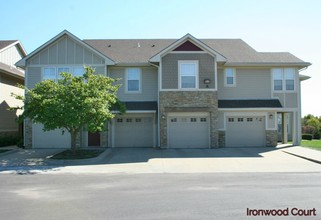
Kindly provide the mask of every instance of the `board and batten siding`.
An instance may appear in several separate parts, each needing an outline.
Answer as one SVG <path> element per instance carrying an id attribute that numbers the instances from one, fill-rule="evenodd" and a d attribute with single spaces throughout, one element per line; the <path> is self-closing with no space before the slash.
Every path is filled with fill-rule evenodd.
<path id="1" fill-rule="evenodd" d="M 122 101 L 157 101 L 158 97 L 158 72 L 157 68 L 153 67 L 139 67 L 141 70 L 141 92 L 137 93 L 132 93 L 126 92 L 126 68 L 128 67 L 109 67 L 108 72 L 110 77 L 116 79 L 120 79 L 117 83 L 122 85 L 119 89 L 117 94 L 118 98 Z"/>
<path id="2" fill-rule="evenodd" d="M 41 67 L 27 67 L 25 77 L 26 77 L 25 84 L 28 89 L 30 89 L 34 88 L 35 85 L 41 81 L 42 69 Z"/>
<path id="3" fill-rule="evenodd" d="M 273 93 L 273 97 L 279 99 L 280 102 L 284 109 L 285 108 L 298 108 L 298 93 L 294 92 L 289 93 L 281 92 L 279 93 Z"/>
<path id="4" fill-rule="evenodd" d="M 224 69 L 220 68 L 218 71 L 218 98 L 221 99 L 271 99 L 271 70 L 267 68 L 265 69 L 249 69 L 237 68 L 235 69 L 236 85 L 235 87 L 225 87 L 224 82 L 225 73 L 224 75 Z"/>
<path id="5" fill-rule="evenodd" d="M 84 47 L 75 41 L 71 38 L 67 36 L 64 36 L 59 39 L 36 54 L 31 57 L 27 62 L 28 65 L 75 65 L 75 64 L 82 65 L 95 65 L 104 64 L 104 59 L 100 57 L 88 49 Z"/>
<path id="6" fill-rule="evenodd" d="M 215 89 L 215 70 L 214 57 L 208 54 L 204 53 L 171 53 L 166 55 L 162 59 L 162 89 L 178 89 L 178 75 L 179 77 L 178 68 L 178 60 L 198 60 L 199 78 L 199 89 Z M 205 79 L 210 79 L 210 83 L 207 88 L 204 82 Z"/>
<path id="7" fill-rule="evenodd" d="M 9 48 L 5 50 L 0 53 L 0 60 L 1 62 L 11 66 L 15 66 L 15 63 L 20 60 L 23 56 L 20 51 L 16 44 L 15 46 L 9 47 Z"/>

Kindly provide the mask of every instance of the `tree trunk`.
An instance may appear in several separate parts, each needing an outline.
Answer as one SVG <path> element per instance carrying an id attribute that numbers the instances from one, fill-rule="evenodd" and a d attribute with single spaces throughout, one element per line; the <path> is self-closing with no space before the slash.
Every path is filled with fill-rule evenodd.
<path id="1" fill-rule="evenodd" d="M 74 153 L 76 151 L 76 147 L 77 133 L 76 131 L 70 131 L 71 139 L 71 149 Z"/>

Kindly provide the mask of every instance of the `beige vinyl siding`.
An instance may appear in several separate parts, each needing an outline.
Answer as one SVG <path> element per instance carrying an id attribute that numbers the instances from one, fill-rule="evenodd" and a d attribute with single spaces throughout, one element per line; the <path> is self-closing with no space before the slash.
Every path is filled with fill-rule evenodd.
<path id="1" fill-rule="evenodd" d="M 235 87 L 225 87 L 224 84 L 224 76 L 225 78 L 224 69 L 219 68 L 218 71 L 218 95 L 219 99 L 271 99 L 271 76 L 270 69 L 266 68 L 266 69 L 250 69 L 237 68 L 235 69 L 236 85 Z"/>
<path id="2" fill-rule="evenodd" d="M 277 116 L 274 112 L 268 112 L 267 115 L 267 129 L 275 129 L 276 127 L 275 122 L 277 121 L 275 120 Z M 272 113 L 273 117 L 271 119 L 270 116 Z"/>
<path id="3" fill-rule="evenodd" d="M 121 79 L 116 83 L 122 84 L 118 91 L 118 98 L 122 101 L 157 101 L 158 85 L 157 68 L 153 67 L 140 67 L 141 69 L 141 92 L 139 93 L 130 93 L 126 92 L 126 81 L 125 83 L 126 77 L 126 67 L 109 67 L 108 72 L 109 72 L 109 76 L 116 79 L 119 78 Z"/>
<path id="4" fill-rule="evenodd" d="M 178 89 L 178 75 L 179 77 L 178 68 L 178 60 L 198 60 L 199 78 L 199 89 L 207 88 L 204 83 L 204 79 L 210 79 L 211 83 L 210 83 L 208 88 L 212 89 L 215 88 L 215 75 L 214 70 L 215 68 L 214 59 L 211 55 L 203 53 L 196 53 L 186 54 L 168 54 L 162 58 L 162 89 Z"/>
<path id="5" fill-rule="evenodd" d="M 103 66 L 93 66 L 91 67 L 95 68 L 95 74 L 99 74 L 106 75 L 105 72 L 105 68 L 107 67 Z"/>
<path id="6" fill-rule="evenodd" d="M 26 77 L 27 77 L 26 81 L 26 85 L 28 89 L 30 89 L 34 88 L 35 84 L 39 83 L 41 80 L 41 67 L 27 67 Z"/>
<path id="7" fill-rule="evenodd" d="M 8 65 L 15 66 L 15 63 L 20 60 L 23 56 L 20 52 L 20 51 L 16 45 L 15 46 L 9 47 L 9 48 L 5 50 L 0 53 L 0 61 Z"/>
<path id="8" fill-rule="evenodd" d="M 289 92 L 290 93 L 282 92 L 280 93 L 273 93 L 273 97 L 276 98 L 278 98 L 280 102 L 284 108 L 297 108 L 298 106 L 298 93 L 294 92 L 295 93 Z"/>
<path id="9" fill-rule="evenodd" d="M 3 131 L 17 131 L 18 129 L 18 125 L 16 121 L 18 115 L 22 114 L 22 110 L 18 110 L 14 111 L 8 110 L 9 107 L 13 107 L 22 106 L 23 102 L 12 97 L 11 94 L 12 93 L 19 95 L 24 95 L 24 90 L 17 87 L 16 86 L 17 83 L 22 83 L 21 80 L 18 81 L 13 78 L 4 76 L 0 74 L 0 86 L 1 90 L 0 97 L 0 133 Z"/>
<path id="10" fill-rule="evenodd" d="M 67 36 L 64 36 L 30 58 L 27 62 L 28 65 L 50 65 L 54 64 L 61 65 L 69 65 L 80 64 L 95 65 L 104 64 L 104 59 L 98 56 L 94 53 L 77 42 Z"/>

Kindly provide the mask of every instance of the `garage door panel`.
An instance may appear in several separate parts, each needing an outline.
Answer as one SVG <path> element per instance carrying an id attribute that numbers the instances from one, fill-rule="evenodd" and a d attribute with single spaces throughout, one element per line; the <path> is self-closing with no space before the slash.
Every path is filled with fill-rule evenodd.
<path id="1" fill-rule="evenodd" d="M 135 115 L 129 115 L 119 116 L 115 119 L 115 147 L 152 147 L 154 140 L 154 127 L 153 114 Z"/>
<path id="2" fill-rule="evenodd" d="M 43 131 L 43 125 L 41 124 L 33 124 L 33 148 L 70 148 L 71 146 L 71 142 L 70 133 L 66 131 L 62 135 L 62 131 L 61 129 L 57 129 L 50 131 Z"/>
<path id="3" fill-rule="evenodd" d="M 227 117 L 226 140 L 226 147 L 254 147 L 265 146 L 265 122 L 264 117 L 252 117 Z"/>
<path id="4" fill-rule="evenodd" d="M 170 148 L 209 148 L 209 119 L 208 114 L 199 116 L 200 115 L 187 115 L 186 113 L 182 116 L 177 115 L 168 117 L 168 144 Z"/>

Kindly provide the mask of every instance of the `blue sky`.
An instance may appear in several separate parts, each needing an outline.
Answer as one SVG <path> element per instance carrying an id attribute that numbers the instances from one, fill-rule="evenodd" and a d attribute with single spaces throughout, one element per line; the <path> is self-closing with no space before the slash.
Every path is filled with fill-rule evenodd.
<path id="1" fill-rule="evenodd" d="M 25 1 L 17 0 L 3 1 L 0 23 L 2 30 L 0 34 L 0 39 L 19 39 L 29 53 L 65 29 L 66 29 L 81 39 L 110 38 L 179 38 L 188 33 L 198 38 L 241 38 L 259 52 L 290 52 L 307 62 L 311 62 L 312 66 L 300 73 L 313 77 L 309 80 L 302 82 L 302 115 L 310 114 L 321 116 L 321 13 L 321 1 L 317 0 L 259 0 L 232 0 L 228 1 L 204 0 L 166 0 L 135 0 L 129 1 L 115 0 L 111 1 L 107 0 L 58 0 L 54 1 L 32 0 Z"/>

